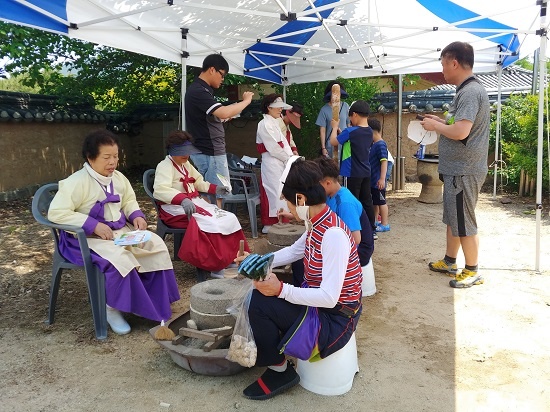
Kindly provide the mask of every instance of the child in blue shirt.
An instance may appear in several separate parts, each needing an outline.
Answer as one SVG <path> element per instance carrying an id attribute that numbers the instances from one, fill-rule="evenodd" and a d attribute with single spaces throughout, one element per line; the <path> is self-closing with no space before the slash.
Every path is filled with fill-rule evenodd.
<path id="1" fill-rule="evenodd" d="M 370 187 L 371 187 L 371 173 L 369 159 L 369 154 L 373 139 L 372 129 L 368 126 L 368 117 L 370 113 L 370 108 L 367 102 L 362 100 L 357 100 L 351 106 L 349 112 L 349 116 L 352 126 L 345 129 L 337 136 L 336 129 L 338 125 L 338 121 L 332 119 L 333 127 L 329 142 L 334 145 L 341 144 L 342 148 L 340 155 L 340 175 L 344 177 L 344 184 L 349 190 L 361 203 L 367 215 L 373 231 L 376 229 L 376 223 Z"/>
<path id="2" fill-rule="evenodd" d="M 381 222 L 377 223 L 376 232 L 386 232 L 390 230 L 388 219 L 389 212 L 386 200 L 386 192 L 388 161 L 388 152 L 386 142 L 382 139 L 381 132 L 381 124 L 377 119 L 371 118 L 368 123 L 373 132 L 373 143 L 369 155 L 369 159 L 371 170 L 371 194 L 373 202 L 374 214 L 381 217 Z"/>
<path id="3" fill-rule="evenodd" d="M 315 159 L 321 170 L 323 177 L 321 183 L 324 188 L 327 195 L 326 203 L 344 222 L 349 228 L 356 243 L 361 266 L 363 267 L 368 264 L 374 249 L 374 244 L 373 235 L 370 223 L 361 203 L 355 197 L 347 188 L 341 186 L 338 180 L 339 174 L 338 165 L 335 160 L 324 157 Z"/>

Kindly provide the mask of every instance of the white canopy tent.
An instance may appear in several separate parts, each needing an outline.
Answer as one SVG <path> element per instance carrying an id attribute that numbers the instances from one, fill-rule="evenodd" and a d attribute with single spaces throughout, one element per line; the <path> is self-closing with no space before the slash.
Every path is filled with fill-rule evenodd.
<path id="1" fill-rule="evenodd" d="M 213 0 L 0 0 L 0 19 L 36 27 L 72 37 L 173 61 L 200 67 L 205 56 L 212 53 L 221 53 L 230 62 L 230 72 L 284 84 L 331 80 L 339 76 L 346 78 L 440 71 L 439 52 L 447 44 L 458 39 L 474 45 L 476 60 L 474 69 L 478 72 L 494 72 L 501 63 L 508 64 L 538 48 L 539 38 L 534 34 L 538 28 L 540 8 L 535 1 L 489 0 L 334 0 L 245 0 L 239 1 Z"/>
<path id="2" fill-rule="evenodd" d="M 546 0 L 376 0 L 164 0 L 0 0 L 0 19 L 41 29 L 96 43 L 181 63 L 184 80 L 186 65 L 201 66 L 205 55 L 220 52 L 228 61 L 232 72 L 284 85 L 332 80 L 338 77 L 347 78 L 434 72 L 441 71 L 439 59 L 441 49 L 452 41 L 467 41 L 474 47 L 476 60 L 474 66 L 475 72 L 494 72 L 540 47 L 540 79 L 545 78 L 547 24 L 546 19 Z M 537 245 L 535 270 L 539 270 L 542 184 L 543 94 L 540 89 L 537 191 Z"/>

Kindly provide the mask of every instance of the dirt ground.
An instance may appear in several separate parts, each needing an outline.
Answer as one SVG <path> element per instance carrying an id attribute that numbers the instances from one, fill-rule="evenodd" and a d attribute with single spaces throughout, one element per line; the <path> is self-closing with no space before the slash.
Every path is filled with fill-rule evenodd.
<path id="1" fill-rule="evenodd" d="M 427 263 L 444 255 L 444 227 L 441 221 L 441 204 L 421 204 L 417 200 L 421 185 L 407 182 L 406 189 L 389 195 L 391 232 L 380 234 L 373 259 L 378 292 L 364 299 L 364 311 L 356 334 L 360 372 L 356 375 L 352 389 L 345 395 L 330 397 L 313 394 L 298 386 L 283 395 L 261 402 L 246 400 L 241 391 L 262 372 L 256 367 L 230 377 L 211 377 L 199 375 L 180 368 L 150 336 L 148 330 L 156 324 L 134 316 L 128 318 L 133 330 L 128 336 L 118 336 L 110 331 L 106 342 L 95 341 L 83 272 L 67 270 L 62 279 L 55 324 L 49 326 L 44 323 L 47 314 L 52 245 L 49 232 L 35 223 L 29 211 L 30 199 L 0 205 L 0 410 L 5 411 L 234 411 L 401 411 L 550 411 L 550 254 L 550 228 L 547 207 L 543 213 L 540 273 L 535 272 L 535 216 L 531 213 L 534 199 L 512 198 L 512 203 L 504 205 L 489 194 L 482 194 L 478 210 L 481 244 L 480 266 L 487 283 L 464 290 L 454 290 L 448 286 L 449 277 L 428 271 Z M 181 314 L 189 305 L 189 289 L 195 282 L 193 268 L 179 261 L 174 263 L 182 299 L 173 305 L 174 312 Z M 139 199 L 151 223 L 156 221 L 146 196 L 140 192 Z M 243 214 L 243 224 L 248 237 L 250 232 Z"/>

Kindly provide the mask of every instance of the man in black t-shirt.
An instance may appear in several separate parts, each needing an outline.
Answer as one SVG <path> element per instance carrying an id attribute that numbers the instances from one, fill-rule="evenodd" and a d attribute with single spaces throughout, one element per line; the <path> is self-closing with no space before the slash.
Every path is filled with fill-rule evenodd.
<path id="1" fill-rule="evenodd" d="M 248 91 L 243 93 L 243 100 L 235 104 L 224 106 L 215 99 L 213 89 L 219 88 L 229 71 L 229 66 L 225 58 L 218 54 L 211 54 L 204 59 L 201 73 L 187 89 L 184 101 L 186 130 L 191 134 L 195 146 L 202 152 L 191 156 L 194 165 L 207 181 L 217 185 L 222 184 L 217 174 L 224 175 L 229 182 L 229 173 L 226 155 L 225 134 L 222 123 L 238 114 L 250 104 L 254 93 Z M 221 207 L 221 199 L 218 199 L 218 206 Z"/>

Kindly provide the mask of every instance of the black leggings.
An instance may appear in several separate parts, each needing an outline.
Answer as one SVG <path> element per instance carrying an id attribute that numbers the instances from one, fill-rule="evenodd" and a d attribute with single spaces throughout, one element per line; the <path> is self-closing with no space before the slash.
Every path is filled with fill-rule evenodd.
<path id="1" fill-rule="evenodd" d="M 285 359 L 285 355 L 279 353 L 278 347 L 282 338 L 293 325 L 296 321 L 305 311 L 305 306 L 293 304 L 285 300 L 272 296 L 267 297 L 254 289 L 251 299 L 248 313 L 250 322 L 257 348 L 257 355 L 256 366 L 267 366 L 281 364 Z"/>
<path id="2" fill-rule="evenodd" d="M 374 232 L 376 229 L 376 220 L 374 215 L 374 211 L 372 198 L 370 184 L 370 177 L 361 178 L 351 177 L 345 178 L 346 186 L 350 191 L 361 203 L 366 213 L 370 223 Z"/>

